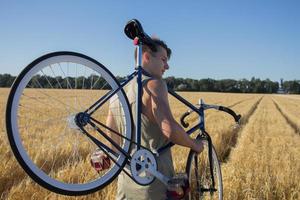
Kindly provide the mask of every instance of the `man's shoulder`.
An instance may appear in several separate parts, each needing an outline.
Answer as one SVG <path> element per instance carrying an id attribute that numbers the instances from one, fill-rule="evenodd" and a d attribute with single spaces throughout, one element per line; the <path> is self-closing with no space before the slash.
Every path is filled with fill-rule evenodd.
<path id="1" fill-rule="evenodd" d="M 146 85 L 146 89 L 147 88 L 152 91 L 153 90 L 162 90 L 167 91 L 167 85 L 165 81 L 162 79 L 152 78 L 148 80 Z"/>

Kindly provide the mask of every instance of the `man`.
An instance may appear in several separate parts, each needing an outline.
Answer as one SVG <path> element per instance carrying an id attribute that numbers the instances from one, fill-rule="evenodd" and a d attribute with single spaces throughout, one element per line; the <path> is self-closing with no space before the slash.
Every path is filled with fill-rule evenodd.
<path id="1" fill-rule="evenodd" d="M 151 77 L 143 75 L 142 115 L 141 130 L 142 133 L 141 138 L 142 145 L 148 148 L 152 151 L 155 151 L 169 142 L 190 148 L 199 153 L 204 148 L 200 142 L 190 138 L 179 124 L 175 120 L 171 112 L 168 100 L 168 92 L 166 84 L 163 80 L 162 77 L 165 71 L 169 69 L 168 61 L 171 55 L 171 51 L 164 42 L 158 39 L 153 39 L 156 46 L 157 51 L 153 52 L 149 47 L 145 45 L 143 47 L 142 60 L 142 67 Z M 141 186 L 132 181 L 128 176 L 121 172 L 118 179 L 118 190 L 117 199 L 146 199 L 165 200 L 167 187 L 157 179 L 154 182 L 147 186 Z M 174 171 L 171 152 L 169 148 L 168 150 L 157 157 L 158 170 L 163 174 L 171 178 L 174 174 Z M 134 115 L 135 117 L 136 97 L 136 80 L 133 80 L 129 86 L 125 90 Z M 110 109 L 106 124 L 113 129 L 121 131 L 120 130 L 121 123 L 117 116 L 121 115 L 114 109 Z M 116 141 L 118 141 L 117 137 L 111 134 L 112 138 Z M 135 52 L 135 57 L 137 56 L 137 52 Z"/>

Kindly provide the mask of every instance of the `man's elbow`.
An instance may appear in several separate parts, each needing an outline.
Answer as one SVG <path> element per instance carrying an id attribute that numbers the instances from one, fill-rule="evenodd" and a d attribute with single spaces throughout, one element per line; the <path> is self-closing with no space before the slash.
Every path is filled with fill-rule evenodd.
<path id="1" fill-rule="evenodd" d="M 178 124 L 174 121 L 175 122 L 171 121 L 166 121 L 168 122 L 164 122 L 161 129 L 162 129 L 162 132 L 167 139 L 171 141 L 172 141 L 173 138 L 177 131 L 177 128 Z"/>

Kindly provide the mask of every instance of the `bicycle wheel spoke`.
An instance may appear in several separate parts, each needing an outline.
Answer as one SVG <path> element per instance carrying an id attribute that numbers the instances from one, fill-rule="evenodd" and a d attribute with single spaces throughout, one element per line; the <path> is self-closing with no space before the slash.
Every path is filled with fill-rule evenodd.
<path id="1" fill-rule="evenodd" d="M 43 112 L 33 107 L 27 106 L 25 106 L 21 104 L 19 104 L 19 107 L 24 108 L 24 109 L 29 111 L 33 111 L 37 113 L 41 114 L 45 116 L 49 116 L 49 113 Z M 50 116 L 53 117 L 54 119 L 54 116 Z M 57 117 L 56 115 L 55 117 Z"/>
<path id="2" fill-rule="evenodd" d="M 93 106 L 91 106 L 83 112 L 89 112 L 89 114 L 93 114 L 93 112 L 94 112 L 110 99 L 113 96 L 109 94 L 113 92 L 109 91 L 98 100 L 91 105 Z"/>
<path id="3" fill-rule="evenodd" d="M 18 115 L 18 117 L 23 118 L 25 118 L 32 121 L 44 123 L 48 124 L 48 123 L 52 122 L 61 121 L 63 119 L 65 119 L 65 117 L 49 118 L 51 119 L 44 120 L 32 118 L 26 117 L 22 115 Z"/>
<path id="4" fill-rule="evenodd" d="M 72 87 L 69 82 L 68 76 L 66 76 L 62 68 L 60 63 L 58 63 L 59 67 L 67 81 L 67 88 L 68 90 L 68 85 L 71 90 L 72 88 Z"/>
<path id="5" fill-rule="evenodd" d="M 91 75 L 91 80 L 92 78 L 91 82 L 91 86 L 90 90 L 92 90 L 94 86 L 99 80 L 100 80 L 101 76 L 98 77 L 98 79 L 94 84 L 94 85 L 92 84 L 93 76 L 94 75 Z M 102 89 L 106 87 L 105 86 L 109 83 L 107 82 L 98 90 L 104 90 Z M 92 99 L 90 97 L 87 98 Z M 91 101 L 94 102 L 96 101 Z M 92 74 L 94 73 L 90 73 Z M 104 94 L 103 96 L 105 96 Z"/>
<path id="6" fill-rule="evenodd" d="M 65 106 L 67 107 L 65 108 L 71 108 L 76 111 L 79 111 L 77 109 L 63 102 L 58 99 L 53 97 L 54 96 L 49 95 L 45 92 L 38 90 L 40 93 L 50 98 L 51 98 Z M 39 82 L 38 80 L 34 80 L 37 81 L 39 86 L 40 86 L 41 89 L 43 89 L 43 88 Z M 71 111 L 69 110 L 68 110 L 69 112 Z"/>
<path id="7" fill-rule="evenodd" d="M 57 76 L 55 74 L 51 65 L 49 65 L 49 66 L 54 78 L 56 79 L 56 81 L 58 84 L 61 90 L 62 89 L 63 89 L 60 83 L 57 79 Z"/>
<path id="8" fill-rule="evenodd" d="M 97 84 L 101 77 L 99 76 L 97 80 L 95 82 L 91 88 L 92 90 L 96 84 Z M 103 87 L 102 86 L 102 88 L 103 88 Z M 101 90 L 101 89 L 100 88 L 100 90 Z"/>
<path id="9" fill-rule="evenodd" d="M 84 83 L 86 75 L 86 67 L 85 67 L 83 79 L 82 88 L 82 89 L 86 88 L 84 86 Z"/>
<path id="10" fill-rule="evenodd" d="M 77 85 L 78 73 L 78 65 L 76 62 L 75 67 L 75 89 L 77 89 Z"/>
<path id="11" fill-rule="evenodd" d="M 65 109 L 58 107 L 54 107 L 54 105 L 43 102 L 37 99 L 39 98 L 35 97 L 28 96 L 24 94 L 22 94 L 22 96 L 26 96 L 25 97 L 33 100 L 40 103 L 50 107 L 54 109 L 55 110 L 60 110 L 65 112 L 66 110 L 69 114 L 69 111 L 66 109 Z"/>
<path id="12" fill-rule="evenodd" d="M 46 75 L 42 69 L 41 71 L 48 83 L 53 90 L 54 88 Z"/>
<path id="13" fill-rule="evenodd" d="M 60 83 L 57 78 L 57 76 L 54 71 L 52 65 L 48 66 L 48 67 L 50 70 L 55 79 L 58 84 L 60 89 L 63 89 Z M 75 82 L 75 89 L 77 89 L 77 81 L 78 77 L 77 73 L 78 65 L 77 63 L 75 66 L 76 71 Z M 83 105 L 82 107 L 80 100 L 79 102 L 76 95 L 75 96 L 75 105 L 79 105 L 81 110 L 83 109 Z M 72 85 L 69 82 L 69 80 L 66 81 L 68 81 L 68 85 Z M 53 87 L 52 87 L 53 89 L 55 88 Z M 69 63 L 68 66 L 69 68 Z"/>
<path id="14" fill-rule="evenodd" d="M 91 75 L 91 85 L 90 90 L 92 90 L 93 82 L 93 75 Z"/>
<path id="15" fill-rule="evenodd" d="M 91 84 L 90 89 L 91 91 L 99 80 L 100 80 L 101 76 L 98 76 L 98 77 L 97 81 L 93 83 L 93 79 L 94 75 L 92 74 L 96 71 L 92 70 L 90 77 L 91 75 Z M 85 66 L 83 80 L 82 85 L 82 89 L 84 89 L 89 86 L 85 86 L 85 79 L 87 71 L 86 67 Z M 109 83 L 107 81 L 102 87 L 97 90 L 101 90 L 100 91 Z M 95 100 L 93 100 L 91 98 L 91 96 L 87 95 L 89 96 L 84 97 L 87 98 L 93 102 L 97 101 Z M 80 104 L 81 108 L 83 108 L 83 107 L 80 103 L 80 101 L 77 102 Z M 76 72 L 77 74 L 77 71 Z M 77 83 L 77 80 L 76 81 Z"/>
<path id="16" fill-rule="evenodd" d="M 67 63 L 67 77 L 66 75 L 67 81 L 67 86 L 70 86 L 71 89 L 73 90 L 73 89 L 70 82 L 68 76 L 69 78 L 69 63 Z M 48 84 L 50 85 L 51 89 L 54 89 L 53 85 L 50 80 L 49 80 L 47 76 L 43 70 L 41 70 L 41 71 L 43 75 L 47 81 Z M 75 95 L 75 103 L 74 105 L 79 105 L 80 107 L 81 111 L 83 108 L 80 102 L 79 103 L 79 104 L 77 102 L 77 95 Z M 74 79 L 75 83 L 75 88 L 74 88 L 75 90 L 77 86 L 76 84 L 77 76 L 77 72 L 76 72 L 75 81 Z M 76 66 L 76 70 L 77 70 L 77 64 Z M 56 78 L 57 82 L 59 81 Z M 50 68 L 49 65 L 48 68 Z M 63 71 L 62 68 L 61 71 Z M 51 73 L 54 74 L 54 73 L 55 72 Z M 60 86 L 62 89 L 61 85 Z M 66 98 L 65 96 L 64 98 Z M 60 67 L 61 69 L 61 66 Z"/>

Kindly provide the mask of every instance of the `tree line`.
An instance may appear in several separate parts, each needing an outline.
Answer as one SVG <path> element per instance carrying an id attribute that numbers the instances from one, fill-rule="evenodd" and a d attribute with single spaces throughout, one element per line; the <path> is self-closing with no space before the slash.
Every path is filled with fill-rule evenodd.
<path id="1" fill-rule="evenodd" d="M 215 92 L 220 92 L 243 93 L 276 93 L 280 86 L 278 82 L 274 82 L 269 79 L 262 80 L 254 77 L 249 80 L 245 79 L 236 80 L 232 79 L 226 79 L 216 80 L 208 78 L 204 79 L 197 80 L 188 78 L 176 78 L 172 76 L 164 79 L 169 87 L 177 91 L 192 91 Z M 92 75 L 88 77 L 79 77 L 75 79 L 74 77 L 70 77 L 64 78 L 60 76 L 56 77 L 46 77 L 38 75 L 33 78 L 32 83 L 31 82 L 32 87 L 40 87 L 49 88 L 54 87 L 58 88 L 60 87 L 67 88 L 68 86 L 73 88 L 100 89 L 108 89 L 104 79 L 95 75 Z M 282 87 L 283 91 L 287 93 L 296 94 L 300 94 L 300 80 L 293 80 L 289 81 L 284 81 Z M 0 87 L 10 87 L 16 77 L 9 74 L 0 74 Z M 118 81 L 122 82 L 126 77 L 117 77 Z M 49 82 L 53 84 L 54 85 L 50 85 Z"/>

